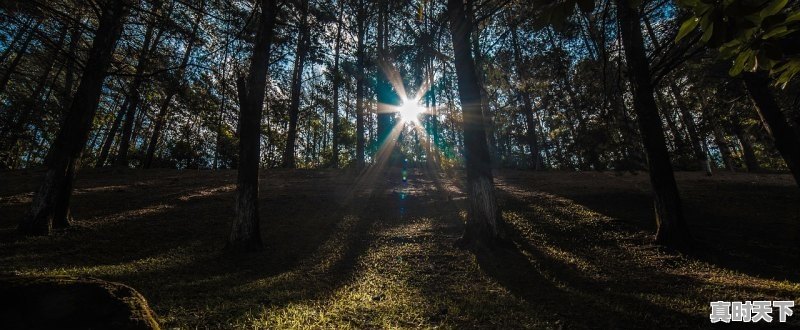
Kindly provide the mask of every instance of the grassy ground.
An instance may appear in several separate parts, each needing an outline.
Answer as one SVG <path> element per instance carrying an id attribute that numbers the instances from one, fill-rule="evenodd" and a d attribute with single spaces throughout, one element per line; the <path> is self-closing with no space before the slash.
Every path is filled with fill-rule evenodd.
<path id="1" fill-rule="evenodd" d="M 677 174 L 693 235 L 703 244 L 697 255 L 683 256 L 649 244 L 654 225 L 646 174 L 501 172 L 498 178 L 499 198 L 517 250 L 475 255 L 453 247 L 462 227 L 465 199 L 457 181 L 414 171 L 404 184 L 397 169 L 374 174 L 354 185 L 354 175 L 334 170 L 273 170 L 262 172 L 262 225 L 267 252 L 238 258 L 221 252 L 231 220 L 235 172 L 153 170 L 118 173 L 88 170 L 79 175 L 73 210 L 76 226 L 47 238 L 17 238 L 12 229 L 23 214 L 41 172 L 0 172 L 0 273 L 82 275 L 127 283 L 145 295 L 166 328 L 290 327 L 345 328 L 553 328 L 708 327 L 709 300 L 794 300 L 800 305 L 800 191 L 788 175 L 719 174 L 709 178 L 692 172 Z M 788 319 L 800 327 L 800 315 Z"/>

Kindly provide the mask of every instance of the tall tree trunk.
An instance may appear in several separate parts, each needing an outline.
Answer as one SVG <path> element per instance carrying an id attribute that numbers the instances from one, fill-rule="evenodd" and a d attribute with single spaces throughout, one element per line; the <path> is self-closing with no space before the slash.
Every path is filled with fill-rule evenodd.
<path id="1" fill-rule="evenodd" d="M 124 168 L 129 166 L 128 154 L 132 141 L 134 125 L 136 120 L 137 109 L 141 98 L 140 90 L 141 86 L 145 81 L 144 73 L 148 68 L 150 54 L 160 42 L 163 30 L 160 30 L 154 38 L 155 29 L 158 22 L 157 18 L 160 14 L 160 8 L 164 0 L 155 0 L 153 6 L 154 17 L 153 21 L 148 24 L 142 46 L 139 53 L 134 77 L 128 93 L 128 102 L 122 127 L 122 133 L 116 157 L 114 161 L 114 166 Z M 169 13 L 165 16 L 169 17 Z"/>
<path id="2" fill-rule="evenodd" d="M 235 215 L 226 249 L 239 252 L 259 250 L 263 248 L 260 232 L 260 225 L 258 201 L 259 189 L 258 175 L 260 155 L 260 134 L 262 114 L 267 76 L 269 67 L 269 59 L 276 16 L 278 11 L 277 0 L 262 0 L 259 26 L 257 31 L 246 82 L 240 76 L 239 93 L 241 113 L 239 117 L 239 165 L 237 178 L 236 201 Z"/>
<path id="3" fill-rule="evenodd" d="M 364 92 L 365 67 L 364 69 L 365 55 L 366 22 L 367 18 L 364 1 L 359 1 L 359 5 L 357 19 L 357 32 L 356 77 L 357 82 L 356 85 L 356 164 L 358 168 L 362 168 L 365 163 L 364 155 L 365 143 L 365 125 L 364 121 L 365 111 L 364 98 L 365 90 Z"/>
<path id="4" fill-rule="evenodd" d="M 639 8 L 632 6 L 630 0 L 617 0 L 617 13 L 627 65 L 628 76 L 633 95 L 634 104 L 647 157 L 650 179 L 654 192 L 657 228 L 655 239 L 657 243 L 673 247 L 682 247 L 691 241 L 687 226 L 683 216 L 680 198 L 669 157 L 654 95 L 654 88 L 651 81 L 650 72 L 641 31 Z"/>
<path id="5" fill-rule="evenodd" d="M 488 97 L 484 88 L 485 76 L 483 55 L 481 51 L 480 40 L 480 26 L 476 16 L 476 11 L 480 4 L 475 0 L 465 0 L 465 17 L 471 25 L 470 30 L 470 42 L 474 66 L 476 71 L 477 83 L 479 87 L 481 110 L 483 114 L 490 157 L 493 165 L 498 167 L 499 163 L 498 145 L 497 140 L 495 135 L 493 114 L 490 109 Z"/>
<path id="6" fill-rule="evenodd" d="M 65 105 L 69 103 L 71 99 L 74 81 L 75 69 L 75 65 L 78 45 L 82 37 L 82 30 L 79 24 L 74 24 L 71 29 L 70 36 L 70 42 L 68 48 L 68 53 L 66 63 L 66 70 L 64 78 L 64 84 L 61 96 L 61 104 Z"/>
<path id="7" fill-rule="evenodd" d="M 331 165 L 334 169 L 339 167 L 339 155 L 340 149 L 339 145 L 340 137 L 339 114 L 339 96 L 341 80 L 339 67 L 341 47 L 342 22 L 344 7 L 343 2 L 339 2 L 339 14 L 337 17 L 337 30 L 335 40 L 335 46 L 334 65 L 332 74 L 333 76 L 333 98 L 332 141 L 332 154 Z"/>
<path id="8" fill-rule="evenodd" d="M 47 165 L 46 175 L 33 200 L 30 211 L 19 224 L 18 231 L 27 235 L 48 235 L 52 226 L 63 227 L 69 225 L 69 205 L 74 177 L 85 144 L 98 106 L 104 80 L 123 26 L 123 21 L 129 10 L 130 5 L 129 1 L 117 0 L 109 0 L 102 4 L 102 12 L 87 62 L 93 64 L 86 66 L 83 76 L 71 103 L 69 110 L 60 130 L 52 145 L 51 158 Z"/>
<path id="9" fill-rule="evenodd" d="M 770 79 L 765 73 L 745 73 L 743 76 L 748 91 L 766 131 L 773 138 L 775 146 L 778 150 L 785 161 L 797 184 L 800 186 L 800 138 L 793 132 L 773 95 L 769 89 Z"/>
<path id="10" fill-rule="evenodd" d="M 298 25 L 299 27 L 291 89 L 289 112 L 289 128 L 287 134 L 287 142 L 284 150 L 282 167 L 287 168 L 296 168 L 295 152 L 297 136 L 297 130 L 302 92 L 302 78 L 305 65 L 305 61 L 310 43 L 310 33 L 308 30 L 307 19 L 309 2 L 306 0 L 301 5 L 301 20 Z"/>
<path id="11" fill-rule="evenodd" d="M 487 144 L 485 124 L 482 112 L 479 80 L 470 50 L 470 41 L 472 22 L 467 19 L 463 0 L 448 0 L 448 9 L 455 59 L 455 63 L 459 94 L 463 110 L 463 124 L 465 151 L 464 153 L 467 173 L 467 185 L 469 196 L 469 205 L 464 235 L 461 240 L 467 245 L 474 247 L 492 247 L 505 238 L 503 219 L 496 199 L 492 173 L 491 159 Z"/>
<path id="12" fill-rule="evenodd" d="M 151 168 L 157 146 L 165 124 L 171 102 L 174 97 L 178 92 L 183 84 L 184 75 L 195 44 L 200 22 L 204 16 L 204 2 L 200 4 L 200 9 L 197 14 L 197 18 L 193 25 L 192 30 L 187 41 L 186 50 L 184 54 L 179 68 L 176 74 L 176 79 L 173 85 L 169 87 L 166 95 L 156 116 L 155 123 L 152 134 L 149 140 L 144 162 L 142 167 L 147 169 Z"/>
<path id="13" fill-rule="evenodd" d="M 389 109 L 393 102 L 392 92 L 392 87 L 388 79 L 388 72 L 386 72 L 390 66 L 390 60 L 388 52 L 388 39 L 389 35 L 388 30 L 389 21 L 388 4 L 388 0 L 381 0 L 376 3 L 379 7 L 378 12 L 376 39 L 377 51 L 376 86 L 375 86 L 377 105 L 377 135 L 376 144 L 378 149 L 384 144 L 392 129 L 392 118 L 394 115 Z M 421 69 L 418 65 L 414 67 Z"/>

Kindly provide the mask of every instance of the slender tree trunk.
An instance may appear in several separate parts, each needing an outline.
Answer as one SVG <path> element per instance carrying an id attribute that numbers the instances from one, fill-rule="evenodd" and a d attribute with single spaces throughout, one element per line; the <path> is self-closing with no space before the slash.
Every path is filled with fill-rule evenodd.
<path id="1" fill-rule="evenodd" d="M 651 183 L 653 187 L 657 226 L 657 231 L 655 239 L 657 243 L 673 247 L 684 247 L 691 239 L 683 216 L 680 198 L 669 157 L 654 95 L 654 88 L 651 82 L 650 71 L 641 32 L 639 9 L 632 6 L 629 0 L 617 0 L 617 12 L 626 59 L 629 79 L 633 95 L 634 104 L 647 157 Z"/>
<path id="2" fill-rule="evenodd" d="M 70 37 L 70 42 L 68 48 L 68 53 L 66 63 L 66 70 L 64 78 L 64 84 L 61 96 L 61 104 L 65 105 L 69 103 L 71 99 L 74 81 L 76 56 L 77 56 L 77 48 L 82 36 L 82 29 L 77 23 L 71 28 Z"/>
<path id="3" fill-rule="evenodd" d="M 151 168 L 157 146 L 165 124 L 171 102 L 174 97 L 180 89 L 183 84 L 184 75 L 196 41 L 196 36 L 199 28 L 199 24 L 204 16 L 203 8 L 205 3 L 201 3 L 197 18 L 193 25 L 192 30 L 187 42 L 186 50 L 181 61 L 181 65 L 176 74 L 176 78 L 175 85 L 170 87 L 156 116 L 155 125 L 151 136 L 149 140 L 144 162 L 142 167 L 147 169 Z"/>
<path id="4" fill-rule="evenodd" d="M 126 112 L 127 107 L 129 106 L 129 102 L 127 97 L 126 97 L 116 114 L 113 123 L 105 137 L 102 147 L 95 166 L 97 168 L 103 167 L 106 163 L 117 132 L 121 124 Z"/>
<path id="5" fill-rule="evenodd" d="M 119 145 L 114 163 L 114 167 L 127 168 L 129 165 L 128 154 L 132 141 L 134 125 L 136 121 L 137 110 L 141 99 L 140 89 L 145 80 L 144 73 L 148 69 L 150 55 L 155 48 L 160 42 L 163 30 L 159 30 L 154 38 L 155 29 L 158 22 L 155 18 L 148 25 L 140 52 L 138 58 L 134 77 L 128 93 L 128 107 L 126 108 Z M 153 6 L 153 11 L 156 17 L 160 14 L 160 10 L 163 0 L 155 0 Z M 169 18 L 169 13 L 165 15 Z"/>
<path id="6" fill-rule="evenodd" d="M 259 189 L 258 175 L 260 155 L 260 134 L 262 114 L 269 63 L 271 44 L 278 6 L 276 0 L 262 0 L 260 19 L 250 62 L 246 84 L 241 77 L 239 93 L 241 113 L 239 119 L 239 147 L 240 151 L 236 195 L 236 210 L 231 232 L 226 246 L 228 250 L 243 252 L 261 250 L 263 246 L 260 231 L 260 225 L 258 201 Z"/>
<path id="7" fill-rule="evenodd" d="M 93 64 L 86 66 L 83 76 L 75 94 L 64 122 L 52 146 L 51 156 L 44 181 L 39 188 L 33 200 L 30 211 L 22 220 L 18 227 L 20 233 L 28 235 L 48 235 L 52 226 L 59 227 L 67 226 L 69 222 L 69 204 L 74 176 L 98 106 L 103 84 L 117 41 L 120 36 L 124 19 L 129 10 L 129 1 L 109 0 L 102 4 L 102 12 L 92 46 L 89 52 L 87 63 Z"/>
<path id="8" fill-rule="evenodd" d="M 296 48 L 295 59 L 291 90 L 289 113 L 289 128 L 287 134 L 287 142 L 284 150 L 282 167 L 287 168 L 296 168 L 295 152 L 297 136 L 297 130 L 302 92 L 302 80 L 306 57 L 310 43 L 310 37 L 307 24 L 308 8 L 308 0 L 301 4 L 301 20 L 298 25 L 299 27 L 297 44 Z"/>
<path id="9" fill-rule="evenodd" d="M 742 151 L 742 153 L 747 171 L 753 173 L 762 171 L 754 151 L 752 143 L 747 132 L 742 128 L 741 124 L 738 123 L 733 126 L 734 133 L 739 141 Z"/>
<path id="10" fill-rule="evenodd" d="M 789 125 L 778 104 L 768 87 L 770 83 L 769 77 L 763 73 L 745 73 L 743 76 L 748 91 L 765 129 L 773 139 L 776 147 L 785 161 L 797 184 L 800 186 L 800 140 Z"/>
<path id="11" fill-rule="evenodd" d="M 655 89 L 657 104 L 663 109 L 660 113 L 664 120 L 669 131 L 673 138 L 672 143 L 673 150 L 678 153 L 683 154 L 686 150 L 686 144 L 679 128 L 678 127 L 672 112 L 669 111 L 669 107 L 661 92 L 657 89 Z M 665 141 L 669 142 L 671 140 L 665 135 Z M 668 147 L 670 146 L 668 142 Z"/>
<path id="12" fill-rule="evenodd" d="M 714 125 L 713 131 L 714 139 L 720 151 L 724 167 L 731 172 L 735 172 L 735 166 L 734 166 L 732 154 L 724 133 L 719 125 Z"/>
<path id="13" fill-rule="evenodd" d="M 462 103 L 466 169 L 467 173 L 467 185 L 469 196 L 469 204 L 465 231 L 462 240 L 467 246 L 478 247 L 483 246 L 492 247 L 505 238 L 504 224 L 496 198 L 492 172 L 491 159 L 487 144 L 485 124 L 482 112 L 479 79 L 470 51 L 470 41 L 472 22 L 467 19 L 465 8 L 462 0 L 448 0 L 448 9 L 454 52 L 459 95 Z"/>
<path id="14" fill-rule="evenodd" d="M 339 95 L 341 82 L 339 65 L 340 59 L 341 45 L 342 23 L 344 7 L 343 2 L 339 2 L 339 14 L 337 18 L 337 31 L 335 41 L 335 46 L 334 65 L 332 73 L 333 83 L 333 108 L 332 131 L 332 154 L 331 165 L 334 169 L 339 167 L 339 155 L 340 149 L 339 145 L 340 137 L 339 114 Z"/>
<path id="15" fill-rule="evenodd" d="M 356 65 L 357 69 L 356 78 L 357 81 L 356 86 L 356 164 L 358 168 L 362 168 L 365 164 L 364 152 L 365 146 L 365 127 L 364 118 L 365 114 L 364 97 L 365 92 L 364 87 L 365 71 L 364 67 L 365 55 L 366 21 L 366 9 L 363 1 L 359 1 L 359 6 L 357 18 L 357 54 Z"/>
<path id="16" fill-rule="evenodd" d="M 389 23 L 388 0 L 381 0 L 376 3 L 379 7 L 378 12 L 376 39 L 377 53 L 376 83 L 375 88 L 377 104 L 377 134 L 376 145 L 378 149 L 385 143 L 392 129 L 392 118 L 394 115 L 389 109 L 394 98 L 391 94 L 393 93 L 386 71 L 390 65 L 390 60 L 388 52 Z M 415 66 L 416 69 L 422 69 L 418 66 Z"/>

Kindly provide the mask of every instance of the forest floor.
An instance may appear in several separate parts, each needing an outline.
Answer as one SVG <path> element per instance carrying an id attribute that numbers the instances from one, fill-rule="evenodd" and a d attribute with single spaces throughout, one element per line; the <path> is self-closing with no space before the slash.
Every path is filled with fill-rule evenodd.
<path id="1" fill-rule="evenodd" d="M 466 198 L 457 181 L 443 174 L 434 175 L 414 169 L 404 183 L 398 167 L 361 176 L 335 170 L 268 170 L 261 173 L 262 232 L 267 248 L 263 253 L 236 257 L 222 252 L 232 216 L 235 171 L 158 170 L 140 171 L 83 170 L 78 177 L 73 204 L 74 226 L 50 237 L 20 238 L 13 233 L 17 221 L 24 213 L 42 173 L 37 171 L 0 172 L 0 274 L 89 276 L 129 284 L 145 295 L 165 328 L 292 327 L 342 328 L 556 328 L 709 327 L 709 301 L 792 300 L 800 303 L 800 192 L 789 175 L 728 173 L 707 177 L 699 173 L 677 173 L 688 223 L 701 248 L 692 256 L 666 251 L 651 243 L 654 221 L 647 174 L 502 171 L 496 176 L 500 202 L 517 249 L 476 255 L 453 246 L 462 231 Z M 800 313 L 788 319 L 800 327 Z"/>

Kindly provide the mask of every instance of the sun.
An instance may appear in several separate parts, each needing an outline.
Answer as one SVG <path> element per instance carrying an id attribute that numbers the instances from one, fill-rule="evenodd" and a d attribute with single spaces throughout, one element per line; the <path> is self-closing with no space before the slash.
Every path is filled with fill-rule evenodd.
<path id="1" fill-rule="evenodd" d="M 425 112 L 425 108 L 414 102 L 409 100 L 403 103 L 399 109 L 400 117 L 403 122 L 408 122 L 415 123 L 419 122 L 419 115 Z"/>

